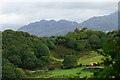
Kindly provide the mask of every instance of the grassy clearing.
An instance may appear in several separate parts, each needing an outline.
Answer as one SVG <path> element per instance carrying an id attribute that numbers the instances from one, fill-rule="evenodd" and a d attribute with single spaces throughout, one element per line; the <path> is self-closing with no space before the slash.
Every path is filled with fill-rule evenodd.
<path id="1" fill-rule="evenodd" d="M 80 75 L 80 78 L 88 77 L 87 78 L 91 77 L 92 74 L 93 76 L 93 73 L 91 72 L 86 71 L 82 71 Z"/>
<path id="2" fill-rule="evenodd" d="M 80 64 L 87 65 L 94 62 L 102 62 L 101 58 L 102 59 L 105 57 L 96 53 L 98 52 L 92 51 L 91 50 L 90 54 L 87 55 L 80 58 L 79 57 L 78 64 L 82 63 Z"/>
<path id="3" fill-rule="evenodd" d="M 90 77 L 93 73 L 86 71 L 81 71 L 85 68 L 81 68 L 80 66 L 80 68 L 66 69 L 60 70 L 56 70 L 48 71 L 46 74 L 42 75 L 38 75 L 37 77 L 37 75 L 32 78 L 67 78 L 76 76 L 80 76 L 80 78 L 83 78 L 87 76 L 88 77 Z M 77 73 L 79 72 L 82 74 L 79 75 L 75 73 Z"/>
<path id="4" fill-rule="evenodd" d="M 64 60 L 65 59 L 60 59 L 50 56 L 50 58 L 56 61 L 63 62 Z"/>
<path id="5" fill-rule="evenodd" d="M 50 72 L 47 72 L 51 74 L 51 78 L 52 76 L 56 76 L 69 75 L 76 74 L 76 73 L 81 71 L 83 68 L 75 68 L 73 69 L 66 69 L 60 70 L 48 71 Z"/>

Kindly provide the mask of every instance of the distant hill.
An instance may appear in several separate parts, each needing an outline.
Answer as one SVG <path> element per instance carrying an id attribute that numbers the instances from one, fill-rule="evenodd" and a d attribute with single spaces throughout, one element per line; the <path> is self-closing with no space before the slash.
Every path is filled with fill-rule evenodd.
<path id="1" fill-rule="evenodd" d="M 68 32 L 73 31 L 76 27 L 80 27 L 80 28 L 84 27 L 88 27 L 88 29 L 95 30 L 105 31 L 109 31 L 118 29 L 118 13 L 116 12 L 114 13 L 113 13 L 109 15 L 94 17 L 91 18 L 81 23 L 74 22 L 65 20 L 61 20 L 57 21 L 53 20 L 46 21 L 48 20 L 42 20 L 37 22 L 31 23 L 20 28 L 18 31 L 23 31 L 28 32 L 35 35 L 40 36 L 49 36 L 62 35 L 66 34 Z"/>
<path id="2" fill-rule="evenodd" d="M 80 24 L 81 27 L 88 27 L 88 29 L 94 30 L 107 31 L 117 30 L 118 28 L 118 12 L 115 12 L 109 15 L 96 17 L 93 17 L 81 23 Z"/>
<path id="3" fill-rule="evenodd" d="M 65 34 L 70 31 L 72 31 L 76 28 L 74 27 L 78 27 L 80 25 L 76 22 L 73 22 L 65 20 L 61 20 L 57 21 L 53 20 L 46 21 L 48 20 L 41 20 L 41 21 L 33 23 L 31 23 L 20 28 L 19 31 L 25 31 L 38 36 L 48 36 L 55 35 L 53 36 L 57 35 L 61 35 Z"/>

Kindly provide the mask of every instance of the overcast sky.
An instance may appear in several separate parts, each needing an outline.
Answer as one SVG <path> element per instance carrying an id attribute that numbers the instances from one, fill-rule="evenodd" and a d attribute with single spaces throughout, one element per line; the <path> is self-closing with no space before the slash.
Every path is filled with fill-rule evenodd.
<path id="1" fill-rule="evenodd" d="M 0 6 L 0 24 L 4 25 L 1 27 L 4 29 L 6 29 L 11 28 L 16 29 L 23 25 L 29 24 L 29 23 L 42 20 L 43 19 L 51 20 L 49 19 L 59 20 L 63 19 L 72 21 L 81 22 L 95 16 L 101 16 L 110 14 L 116 11 L 117 11 L 118 5 L 118 0 L 84 0 L 84 3 L 83 0 L 80 1 L 76 0 L 68 0 L 70 1 L 66 0 L 65 1 L 61 0 L 61 2 L 60 2 L 57 0 L 49 0 L 49 2 L 46 1 L 48 0 L 40 0 L 42 1 L 34 0 L 29 1 L 27 0 L 25 1 L 19 0 L 14 1 L 16 0 L 7 1 L 9 0 L 4 0 L 4 2 L 1 1 Z"/>

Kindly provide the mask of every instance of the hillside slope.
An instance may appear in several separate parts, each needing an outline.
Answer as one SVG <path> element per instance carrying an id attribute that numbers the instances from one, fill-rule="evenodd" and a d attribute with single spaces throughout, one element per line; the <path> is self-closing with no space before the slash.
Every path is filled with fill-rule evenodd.
<path id="1" fill-rule="evenodd" d="M 116 13 L 113 13 L 109 15 L 97 17 L 93 17 L 85 21 L 80 24 L 81 27 L 87 27 L 92 30 L 97 30 L 104 31 L 108 31 L 117 30 L 118 28 L 118 12 L 114 12 Z"/>

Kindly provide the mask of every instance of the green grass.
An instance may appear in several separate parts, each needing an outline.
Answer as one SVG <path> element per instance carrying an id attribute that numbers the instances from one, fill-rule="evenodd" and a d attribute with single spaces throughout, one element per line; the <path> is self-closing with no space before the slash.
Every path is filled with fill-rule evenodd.
<path id="1" fill-rule="evenodd" d="M 80 68 L 82 67 L 78 68 L 69 69 L 55 70 L 49 71 L 44 75 L 40 75 L 32 77 L 35 78 L 67 78 L 76 76 L 80 76 L 80 78 L 87 77 L 85 76 L 90 77 L 93 73 L 86 71 L 81 71 L 85 68 Z M 75 73 L 77 73 L 80 72 L 82 73 L 79 75 Z"/>
<path id="2" fill-rule="evenodd" d="M 67 75 L 76 74 L 76 73 L 81 71 L 83 68 L 75 68 L 73 69 L 68 69 L 58 70 L 50 71 L 48 72 L 53 75 L 50 76 L 54 76 Z"/>
<path id="3" fill-rule="evenodd" d="M 90 54 L 87 55 L 80 58 L 79 57 L 78 64 L 82 63 L 80 64 L 87 65 L 94 62 L 102 62 L 101 58 L 102 59 L 105 57 L 101 55 L 100 55 L 93 51 L 91 51 Z"/>
<path id="4" fill-rule="evenodd" d="M 93 73 L 91 72 L 86 71 L 82 71 L 80 75 L 80 78 L 88 77 L 87 78 L 91 77 L 92 74 L 93 76 Z"/>
<path id="5" fill-rule="evenodd" d="M 60 59 L 50 56 L 50 58 L 56 61 L 58 61 L 63 62 L 64 60 L 65 59 Z"/>

